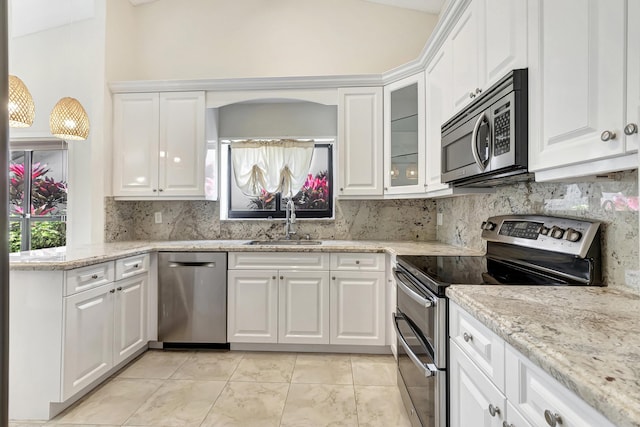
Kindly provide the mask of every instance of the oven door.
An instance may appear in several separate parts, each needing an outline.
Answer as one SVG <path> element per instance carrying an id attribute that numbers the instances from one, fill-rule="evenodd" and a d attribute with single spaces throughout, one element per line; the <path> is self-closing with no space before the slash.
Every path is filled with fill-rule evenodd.
<path id="1" fill-rule="evenodd" d="M 413 427 L 447 427 L 446 371 L 437 369 L 425 342 L 420 337 L 411 324 L 402 313 L 393 314 L 398 343 L 398 375 L 397 380 L 404 404 L 407 409 Z"/>
<path id="2" fill-rule="evenodd" d="M 439 298 L 423 285 L 410 273 L 399 264 L 393 271 L 397 286 L 397 307 L 411 322 L 431 350 L 435 365 L 440 369 L 446 369 L 447 355 L 446 351 L 448 338 L 447 333 L 447 298 Z"/>

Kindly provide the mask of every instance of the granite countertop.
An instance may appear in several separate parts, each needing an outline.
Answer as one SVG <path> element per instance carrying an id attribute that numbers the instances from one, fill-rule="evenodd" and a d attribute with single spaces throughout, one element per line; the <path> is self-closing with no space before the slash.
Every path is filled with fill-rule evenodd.
<path id="1" fill-rule="evenodd" d="M 147 252 L 160 251 L 227 251 L 238 252 L 243 251 L 266 252 L 360 252 L 389 253 L 399 255 L 483 255 L 483 252 L 454 246 L 438 242 L 382 241 L 359 241 L 325 240 L 319 245 L 248 245 L 249 240 L 198 240 L 194 241 L 134 241 L 45 249 L 10 254 L 10 270 L 67 270 Z"/>
<path id="2" fill-rule="evenodd" d="M 616 289 L 593 287 L 489 286 L 454 285 L 447 289 L 448 296 L 528 358 L 620 427 L 640 427 L 640 295 Z"/>

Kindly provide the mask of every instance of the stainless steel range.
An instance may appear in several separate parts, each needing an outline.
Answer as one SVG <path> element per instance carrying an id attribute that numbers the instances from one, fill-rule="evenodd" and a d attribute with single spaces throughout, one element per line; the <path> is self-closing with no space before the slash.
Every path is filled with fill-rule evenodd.
<path id="1" fill-rule="evenodd" d="M 398 256 L 394 273 L 397 284 L 397 311 L 393 314 L 398 338 L 398 384 L 413 425 L 427 427 L 446 427 L 448 423 L 448 388 L 447 369 L 448 347 L 448 303 L 445 295 L 446 287 L 452 284 L 503 285 L 601 285 L 600 222 L 545 216 L 511 215 L 491 217 L 481 224 L 482 238 L 487 241 L 487 253 L 483 256 Z"/>

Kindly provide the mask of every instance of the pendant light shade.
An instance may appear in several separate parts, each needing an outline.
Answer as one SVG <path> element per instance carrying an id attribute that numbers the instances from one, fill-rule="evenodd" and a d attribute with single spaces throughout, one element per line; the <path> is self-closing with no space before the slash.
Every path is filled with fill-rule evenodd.
<path id="1" fill-rule="evenodd" d="M 67 140 L 86 140 L 89 134 L 89 119 L 86 112 L 80 102 L 74 98 L 66 97 L 59 100 L 53 109 L 50 115 L 50 128 L 51 132 L 55 137 Z"/>
<path id="2" fill-rule="evenodd" d="M 8 105 L 9 117 L 9 123 L 10 127 L 30 127 L 33 123 L 35 115 L 35 108 L 33 99 L 28 89 L 22 80 L 16 76 L 12 75 L 9 75 L 9 101 Z"/>

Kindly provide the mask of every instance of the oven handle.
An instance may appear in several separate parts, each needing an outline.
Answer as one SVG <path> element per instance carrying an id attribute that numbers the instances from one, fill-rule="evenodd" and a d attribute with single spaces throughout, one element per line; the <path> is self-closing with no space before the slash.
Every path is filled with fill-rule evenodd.
<path id="1" fill-rule="evenodd" d="M 434 306 L 435 304 L 433 301 L 425 298 L 407 286 L 399 275 L 406 275 L 402 272 L 398 272 L 396 268 L 392 268 L 392 274 L 394 275 L 397 284 L 405 294 L 406 294 L 412 299 L 423 307 L 428 308 Z"/>
<path id="2" fill-rule="evenodd" d="M 421 361 L 410 348 L 409 344 L 405 340 L 399 328 L 398 323 L 398 319 L 404 319 L 404 316 L 393 313 L 392 314 L 395 328 L 398 340 L 403 348 L 410 359 L 419 369 L 423 371 L 425 377 L 430 377 L 434 376 L 438 371 L 434 364 L 426 364 Z"/>

